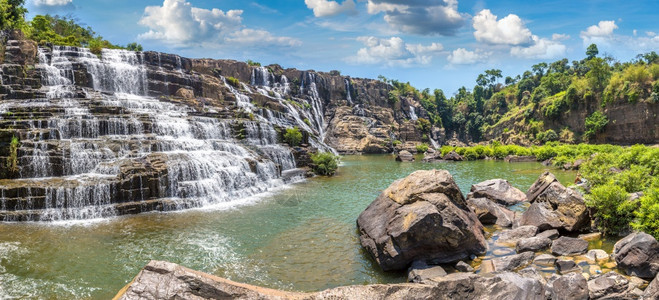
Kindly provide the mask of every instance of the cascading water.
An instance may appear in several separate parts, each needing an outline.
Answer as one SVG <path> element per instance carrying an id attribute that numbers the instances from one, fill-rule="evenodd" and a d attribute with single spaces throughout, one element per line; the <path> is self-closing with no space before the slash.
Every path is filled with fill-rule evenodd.
<path id="1" fill-rule="evenodd" d="M 411 121 L 412 120 L 418 120 L 418 116 L 416 115 L 414 106 L 410 106 L 409 109 L 409 113 Z"/>
<path id="2" fill-rule="evenodd" d="M 7 111 L 39 108 L 31 112 L 32 120 L 22 122 L 30 132 L 21 143 L 27 154 L 21 157 L 21 170 L 18 179 L 0 181 L 0 218 L 6 220 L 32 220 L 37 221 L 100 218 L 147 208 L 162 210 L 186 208 L 226 202 L 264 192 L 284 184 L 280 172 L 295 168 L 295 160 L 289 149 L 277 144 L 277 133 L 268 122 L 243 122 L 250 150 L 234 139 L 233 120 L 220 120 L 195 114 L 190 107 L 162 101 L 148 96 L 147 70 L 142 53 L 122 50 L 103 50 L 101 58 L 83 48 L 55 46 L 51 51 L 39 49 L 40 69 L 47 98 L 3 103 L 2 109 Z M 239 106 L 249 109 L 254 108 L 247 97 L 227 84 L 237 97 Z M 87 77 L 92 90 L 76 85 L 75 78 Z M 181 60 L 177 56 L 176 71 L 184 73 Z"/>
<path id="3" fill-rule="evenodd" d="M 351 84 L 349 79 L 347 78 L 345 79 L 346 91 L 346 100 L 348 101 L 349 105 L 352 105 L 353 103 L 351 93 Z"/>

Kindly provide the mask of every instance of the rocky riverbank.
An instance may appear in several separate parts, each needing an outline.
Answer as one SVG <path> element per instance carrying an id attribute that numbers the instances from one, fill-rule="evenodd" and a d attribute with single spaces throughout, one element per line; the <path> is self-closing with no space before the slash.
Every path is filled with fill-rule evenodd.
<path id="1" fill-rule="evenodd" d="M 597 244 L 602 235 L 591 227 L 589 211 L 584 210 L 581 195 L 559 183 L 551 173 L 544 173 L 525 194 L 500 178 L 474 184 L 465 199 L 449 172 L 438 170 L 416 172 L 395 182 L 378 196 L 357 220 L 362 245 L 384 270 L 407 270 L 410 283 L 340 287 L 314 293 L 298 293 L 278 291 L 239 283 L 197 272 L 170 263 L 153 261 L 123 290 L 117 295 L 117 299 L 168 299 L 174 297 L 208 299 L 228 298 L 247 299 L 325 299 L 333 297 L 347 299 L 658 299 L 659 243 L 651 236 L 642 232 L 633 233 L 619 240 L 612 249 Z"/>

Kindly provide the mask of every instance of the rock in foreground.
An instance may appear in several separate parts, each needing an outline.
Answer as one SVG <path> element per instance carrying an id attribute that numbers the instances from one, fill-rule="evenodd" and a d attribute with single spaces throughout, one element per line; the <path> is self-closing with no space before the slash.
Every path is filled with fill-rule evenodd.
<path id="1" fill-rule="evenodd" d="M 659 243 L 655 238 L 648 234 L 641 232 L 631 234 L 617 242 L 614 247 L 613 256 L 619 268 L 623 269 L 628 275 L 632 275 L 647 279 L 653 279 L 659 273 Z"/>
<path id="2" fill-rule="evenodd" d="M 413 260 L 423 260 L 433 264 L 456 262 L 466 258 L 473 254 L 482 254 L 487 250 L 487 244 L 483 234 L 483 227 L 475 215 L 468 207 L 458 187 L 449 172 L 444 170 L 431 170 L 427 171 L 417 171 L 405 178 L 394 182 L 375 199 L 358 218 L 357 225 L 360 232 L 360 242 L 373 257 L 383 270 L 405 270 Z"/>
<path id="3" fill-rule="evenodd" d="M 130 283 L 115 296 L 117 300 L 195 299 L 199 300 L 210 299 L 368 299 L 493 299 L 544 299 L 545 289 L 542 283 L 535 279 L 526 278 L 514 273 L 504 273 L 491 277 L 484 277 L 471 273 L 456 273 L 435 279 L 427 284 L 410 283 L 402 284 L 387 284 L 345 286 L 314 293 L 305 293 L 287 292 L 240 283 L 189 269 L 172 263 L 161 261 L 151 261 Z"/>
<path id="4" fill-rule="evenodd" d="M 536 226 L 541 230 L 556 229 L 569 232 L 577 232 L 587 228 L 590 224 L 590 220 L 585 202 L 579 193 L 573 190 L 565 187 L 557 180 L 553 174 L 545 171 L 530 188 L 527 193 L 527 197 L 531 204 L 530 208 L 521 216 L 520 225 L 532 225 Z"/>

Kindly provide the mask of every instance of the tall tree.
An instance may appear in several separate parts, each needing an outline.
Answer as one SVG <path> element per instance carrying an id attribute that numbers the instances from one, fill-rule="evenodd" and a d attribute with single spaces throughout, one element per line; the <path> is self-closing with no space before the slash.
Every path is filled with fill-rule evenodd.
<path id="1" fill-rule="evenodd" d="M 587 59 L 589 59 L 589 60 L 595 57 L 599 54 L 598 48 L 596 44 L 592 44 L 588 46 L 586 51 Z"/>

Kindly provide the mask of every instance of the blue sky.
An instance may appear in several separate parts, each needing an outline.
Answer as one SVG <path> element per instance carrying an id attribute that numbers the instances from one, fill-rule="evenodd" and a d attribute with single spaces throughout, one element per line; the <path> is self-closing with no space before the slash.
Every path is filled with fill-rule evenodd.
<path id="1" fill-rule="evenodd" d="M 141 43 L 145 49 L 180 54 L 187 57 L 246 60 L 250 59 L 266 64 L 277 63 L 283 66 L 323 71 L 340 70 L 342 74 L 357 77 L 375 78 L 379 75 L 410 82 L 418 88 L 441 88 L 450 96 L 461 86 L 473 87 L 477 75 L 487 69 L 495 68 L 503 70 L 504 76 L 516 76 L 540 61 L 550 62 L 566 57 L 571 60 L 583 58 L 586 46 L 596 42 L 602 54 L 609 54 L 623 62 L 641 53 L 659 50 L 659 1 L 581 1 L 565 0 L 543 1 L 391 0 L 276 0 L 272 1 L 244 0 L 26 0 L 29 19 L 36 14 L 49 14 L 71 15 L 107 39 L 117 44 Z"/>

